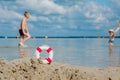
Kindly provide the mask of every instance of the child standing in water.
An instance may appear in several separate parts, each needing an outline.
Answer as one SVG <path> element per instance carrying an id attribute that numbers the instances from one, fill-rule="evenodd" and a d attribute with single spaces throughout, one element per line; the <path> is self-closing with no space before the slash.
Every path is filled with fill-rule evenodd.
<path id="1" fill-rule="evenodd" d="M 114 42 L 115 34 L 113 29 L 111 29 L 107 32 L 109 32 L 109 36 L 110 36 L 109 40 L 109 44 L 112 45 L 114 45 Z"/>
<path id="2" fill-rule="evenodd" d="M 110 53 L 114 52 L 113 51 L 114 41 L 116 33 L 120 30 L 120 20 L 118 23 L 118 26 L 115 30 L 111 29 L 108 31 L 110 36 L 109 41 L 109 45 Z"/>
<path id="3" fill-rule="evenodd" d="M 21 21 L 19 32 L 20 34 L 20 39 L 19 46 L 24 46 L 25 48 L 24 42 L 25 42 L 31 38 L 30 33 L 29 35 L 27 23 L 26 21 L 28 21 L 26 20 L 30 18 L 30 13 L 26 11 L 24 14 L 24 16 L 22 20 Z"/>
<path id="4" fill-rule="evenodd" d="M 119 31 L 120 27 L 120 21 L 119 21 L 117 29 L 114 29 L 116 30 L 111 29 L 108 31 L 110 36 L 109 41 L 110 46 L 113 47 L 114 45 L 114 39 L 117 32 Z"/>

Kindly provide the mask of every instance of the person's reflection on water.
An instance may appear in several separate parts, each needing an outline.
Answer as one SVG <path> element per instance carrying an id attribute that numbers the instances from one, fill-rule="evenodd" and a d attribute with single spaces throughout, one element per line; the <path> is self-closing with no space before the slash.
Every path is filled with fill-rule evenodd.
<path id="1" fill-rule="evenodd" d="M 115 45 L 109 44 L 109 53 L 110 61 L 113 61 L 113 54 L 114 46 Z"/>
<path id="2" fill-rule="evenodd" d="M 19 47 L 20 58 L 28 57 L 28 53 L 25 48 Z"/>

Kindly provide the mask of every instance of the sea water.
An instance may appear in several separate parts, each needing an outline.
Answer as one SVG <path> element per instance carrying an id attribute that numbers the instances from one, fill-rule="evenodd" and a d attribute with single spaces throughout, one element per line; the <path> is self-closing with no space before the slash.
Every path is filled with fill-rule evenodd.
<path id="1" fill-rule="evenodd" d="M 120 39 L 118 38 L 115 39 L 115 46 L 113 48 L 113 52 L 110 53 L 108 41 L 108 38 L 53 38 L 45 39 L 41 38 L 39 39 L 31 39 L 27 42 L 24 44 L 28 45 L 28 47 L 22 48 L 18 47 L 19 39 L 0 39 L 0 58 L 3 58 L 8 60 L 12 60 L 21 58 L 26 57 L 35 57 L 35 51 L 36 47 L 44 45 L 48 45 L 53 48 L 54 54 L 53 60 L 54 62 L 65 63 L 74 65 L 87 66 L 97 66 L 101 67 L 110 66 L 120 66 Z M 43 57 L 44 57 L 44 55 L 40 55 Z M 48 53 L 44 53 L 42 54 L 46 54 Z"/>

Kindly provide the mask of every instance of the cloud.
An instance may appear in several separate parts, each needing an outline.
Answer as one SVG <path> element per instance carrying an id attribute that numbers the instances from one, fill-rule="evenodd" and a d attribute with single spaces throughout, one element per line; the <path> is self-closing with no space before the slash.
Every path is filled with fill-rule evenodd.
<path id="1" fill-rule="evenodd" d="M 30 30 L 33 30 L 35 28 L 33 24 L 29 23 L 28 25 Z"/>
<path id="2" fill-rule="evenodd" d="M 104 25 L 108 24 L 109 24 L 111 19 L 114 18 L 115 14 L 113 10 L 109 7 L 106 5 L 102 5 L 97 3 L 93 1 L 89 1 L 85 2 L 81 2 L 70 7 L 68 9 L 66 12 L 66 17 L 67 15 L 70 22 L 71 25 L 71 23 L 76 25 L 75 27 L 76 29 L 80 27 L 81 28 L 87 29 L 91 28 L 94 29 L 98 30 L 96 29 L 100 29 L 104 26 L 104 27 L 108 27 Z M 90 26 L 92 27 L 87 27 Z"/>
<path id="3" fill-rule="evenodd" d="M 110 18 L 113 13 L 109 7 L 100 5 L 94 2 L 87 2 L 89 3 L 85 3 L 85 9 L 84 7 L 82 11 L 84 11 L 85 15 L 85 17 L 90 19 L 97 23 L 98 22 L 107 22 L 108 20 L 108 16 Z"/>
<path id="4" fill-rule="evenodd" d="M 7 10 L 3 9 L 0 8 L 0 15 L 1 13 L 0 18 L 7 19 L 12 19 L 21 18 L 23 16 L 18 13 L 14 11 L 12 11 L 5 9 Z"/>
<path id="5" fill-rule="evenodd" d="M 113 2 L 119 6 L 120 6 L 120 0 L 110 0 Z"/>
<path id="6" fill-rule="evenodd" d="M 37 16 L 35 16 L 31 15 L 30 17 L 30 21 L 35 21 L 35 22 L 39 21 L 37 22 L 41 21 L 50 23 L 52 21 L 48 18 L 50 17 L 40 16 L 35 15 Z"/>
<path id="7" fill-rule="evenodd" d="M 5 31 L 1 34 L 5 34 L 3 33 L 7 31 L 8 32 L 12 30 L 15 31 L 19 29 L 20 23 L 19 21 L 22 16 L 22 15 L 18 13 L 15 11 L 10 10 L 6 7 L 7 8 L 1 8 L 0 6 L 0 20 L 1 18 L 0 22 L 1 26 L 1 30 L 3 30 Z M 12 33 L 13 33 L 13 32 L 12 31 Z"/>
<path id="8" fill-rule="evenodd" d="M 57 29 L 62 30 L 63 27 L 60 25 L 54 25 L 52 26 L 55 31 Z"/>
<path id="9" fill-rule="evenodd" d="M 30 17 L 31 22 L 32 21 L 37 21 L 37 17 L 32 15 Z"/>
<path id="10" fill-rule="evenodd" d="M 58 29 L 62 29 L 62 26 L 58 25 L 55 27 Z"/>
<path id="11" fill-rule="evenodd" d="M 104 14 L 99 14 L 98 17 L 97 16 L 94 22 L 98 23 L 101 22 L 108 22 L 108 19 L 104 16 L 102 15 Z"/>
<path id="12" fill-rule="evenodd" d="M 38 17 L 37 17 L 40 21 L 51 22 L 51 21 L 48 17 L 40 16 Z"/>
<path id="13" fill-rule="evenodd" d="M 26 0 L 24 1 L 21 0 L 17 1 L 17 3 L 23 5 L 23 6 L 36 11 L 37 12 L 39 12 L 41 14 L 48 14 L 46 15 L 51 14 L 64 14 L 65 12 L 65 11 L 64 7 L 59 5 L 55 3 L 53 2 L 55 1 L 49 0 L 35 0 L 29 1 L 31 0 Z"/>

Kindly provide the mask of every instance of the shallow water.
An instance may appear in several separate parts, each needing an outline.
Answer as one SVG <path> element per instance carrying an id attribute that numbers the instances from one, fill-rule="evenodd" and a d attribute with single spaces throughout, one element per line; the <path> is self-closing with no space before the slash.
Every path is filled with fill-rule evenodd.
<path id="1" fill-rule="evenodd" d="M 16 59 L 24 57 L 35 57 L 35 48 L 42 45 L 48 45 L 53 48 L 54 53 L 54 57 L 53 61 L 56 62 L 72 64 L 76 65 L 85 66 L 97 66 L 101 67 L 110 66 L 120 66 L 120 39 L 115 39 L 115 45 L 112 53 L 109 53 L 108 39 L 106 38 L 99 39 L 95 38 L 77 38 L 60 38 L 54 38 L 52 39 L 31 39 L 27 42 L 25 43 L 30 47 L 23 48 L 19 48 L 18 45 L 19 40 L 17 39 L 0 39 L 0 57 L 5 59 L 10 60 Z M 45 55 L 40 55 L 43 56 L 47 56 Z"/>

